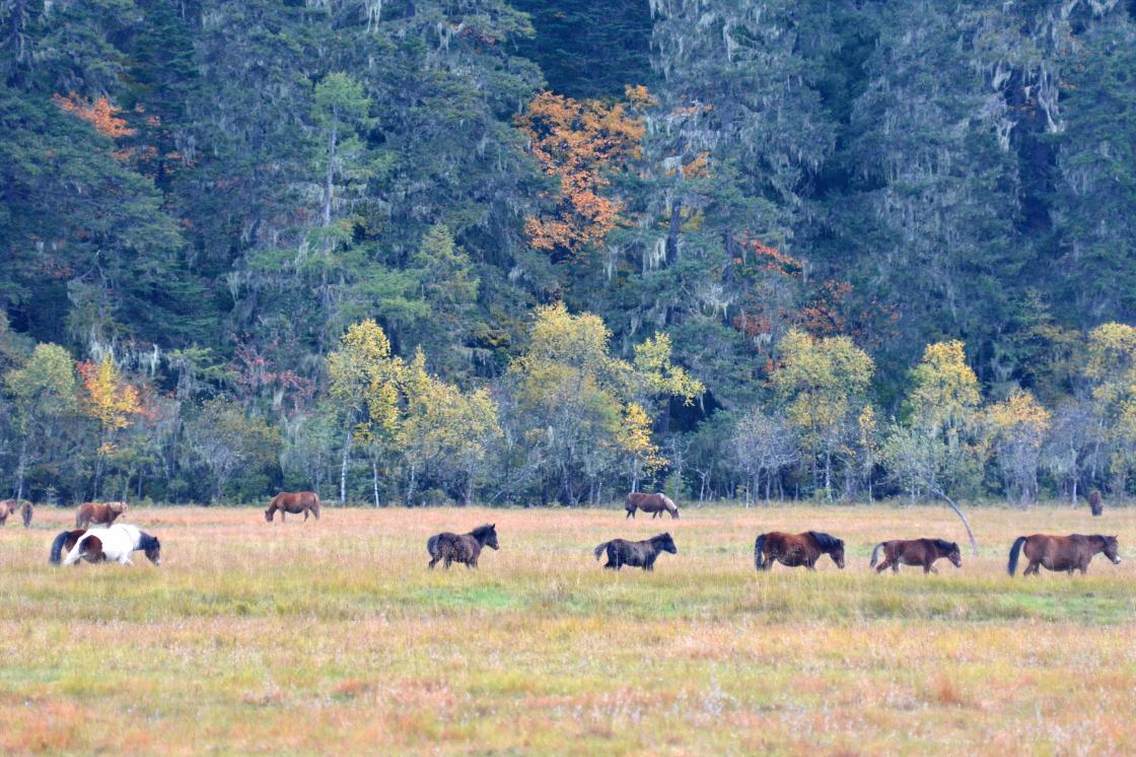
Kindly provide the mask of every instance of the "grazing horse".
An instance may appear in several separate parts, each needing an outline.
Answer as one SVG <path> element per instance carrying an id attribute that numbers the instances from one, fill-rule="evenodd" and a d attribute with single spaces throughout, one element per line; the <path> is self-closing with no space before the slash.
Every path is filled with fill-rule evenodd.
<path id="1" fill-rule="evenodd" d="M 117 517 L 127 510 L 127 503 L 119 501 L 102 503 L 88 502 L 80 505 L 76 514 L 76 528 L 88 528 L 92 523 L 112 525 Z"/>
<path id="2" fill-rule="evenodd" d="M 770 570 L 775 560 L 789 567 L 805 566 L 810 570 L 815 570 L 815 564 L 821 555 L 827 553 L 840 570 L 844 568 L 844 544 L 842 540 L 823 532 L 810 531 L 798 534 L 791 534 L 779 532 L 770 532 L 757 536 L 754 547 L 754 558 L 755 566 L 758 571 Z"/>
<path id="3" fill-rule="evenodd" d="M 643 541 L 628 541 L 621 538 L 602 543 L 594 549 L 594 555 L 597 561 L 606 550 L 607 562 L 603 568 L 618 570 L 624 565 L 641 568 L 646 571 L 653 571 L 654 564 L 660 552 L 678 553 L 670 533 L 663 533 Z"/>
<path id="4" fill-rule="evenodd" d="M 303 512 L 305 522 L 308 518 L 310 512 L 318 520 L 320 516 L 320 501 L 316 492 L 306 491 L 300 492 L 280 492 L 273 498 L 265 512 L 266 522 L 273 522 L 274 513 L 278 510 L 281 515 L 281 523 L 285 522 L 285 513 L 299 514 Z"/>
<path id="5" fill-rule="evenodd" d="M 50 554 L 49 560 L 50 564 L 59 565 L 61 561 L 62 553 L 71 551 L 82 535 L 86 533 L 86 529 L 76 529 L 78 530 L 63 531 L 58 534 L 53 541 Z"/>
<path id="6" fill-rule="evenodd" d="M 873 549 L 870 560 L 870 567 L 875 567 L 879 573 L 890 567 L 893 572 L 898 572 L 900 565 L 922 565 L 924 574 L 939 572 L 932 566 L 935 561 L 944 557 L 957 567 L 961 567 L 961 552 L 958 544 L 940 539 L 922 538 L 911 540 L 893 540 L 879 543 Z M 885 558 L 877 566 L 877 558 L 882 549 Z"/>
<path id="7" fill-rule="evenodd" d="M 651 494 L 639 492 L 633 492 L 627 495 L 625 507 L 627 512 L 626 517 L 634 518 L 636 509 L 652 513 L 652 518 L 661 516 L 664 511 L 670 513 L 672 518 L 679 518 L 678 508 L 672 500 L 665 495 L 660 493 Z"/>
<path id="8" fill-rule="evenodd" d="M 113 561 L 125 565 L 133 565 L 130 554 L 141 549 L 153 564 L 160 565 L 160 556 L 161 546 L 158 538 L 143 532 L 135 526 L 126 524 L 117 524 L 104 528 L 95 528 L 89 529 L 79 536 L 63 561 L 62 565 L 73 565 L 82 559 L 91 562 Z M 65 534 L 60 534 L 57 540 Z"/>
<path id="9" fill-rule="evenodd" d="M 1020 536 L 1014 542 L 1009 553 L 1008 572 L 1011 577 L 1015 574 L 1020 552 L 1024 553 L 1029 562 L 1022 575 L 1039 574 L 1040 565 L 1051 571 L 1071 573 L 1079 569 L 1083 576 L 1094 554 L 1103 552 L 1107 558 L 1115 564 L 1120 564 L 1121 560 L 1118 554 L 1118 537 L 1114 536 L 1073 534 L 1066 536 L 1036 534 L 1029 536 Z"/>
<path id="10" fill-rule="evenodd" d="M 428 566 L 431 570 L 439 560 L 444 561 L 444 567 L 448 569 L 452 562 L 464 563 L 468 568 L 476 568 L 480 552 L 486 545 L 495 550 L 499 549 L 495 524 L 488 524 L 477 527 L 468 533 L 460 535 L 448 532 L 439 533 L 429 538 L 426 546 L 431 558 Z"/>

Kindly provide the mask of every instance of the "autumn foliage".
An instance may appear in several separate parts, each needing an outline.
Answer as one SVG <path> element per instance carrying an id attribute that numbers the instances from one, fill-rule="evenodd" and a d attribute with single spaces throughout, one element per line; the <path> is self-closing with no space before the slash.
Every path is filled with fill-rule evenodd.
<path id="1" fill-rule="evenodd" d="M 550 251 L 559 249 L 574 254 L 587 245 L 601 241 L 616 224 L 623 205 L 617 200 L 603 196 L 602 191 L 610 183 L 604 174 L 639 154 L 639 143 L 645 133 L 642 120 L 629 114 L 623 102 L 609 105 L 597 100 L 578 100 L 544 91 L 533 99 L 524 113 L 517 119 L 519 128 L 530 139 L 530 150 L 546 174 L 560 178 L 560 192 L 553 200 L 554 209 L 550 213 L 526 219 L 525 231 L 531 245 L 538 249 Z M 637 88 L 632 94 L 637 103 L 650 96 Z"/>
<path id="2" fill-rule="evenodd" d="M 110 103 L 109 99 L 104 96 L 96 99 L 92 102 L 88 102 L 73 92 L 65 96 L 57 94 L 52 97 L 53 102 L 63 110 L 74 115 L 92 125 L 99 133 L 112 139 L 117 139 L 136 134 L 134 129 L 130 127 L 125 119 L 120 116 L 121 110 Z"/>
<path id="3" fill-rule="evenodd" d="M 130 425 L 131 417 L 142 412 L 142 406 L 137 389 L 122 379 L 118 370 L 111 359 L 105 358 L 98 363 L 82 362 L 77 365 L 84 389 L 84 401 L 83 405 L 85 413 L 99 422 L 103 430 L 104 443 L 99 450 L 104 453 L 113 449 L 110 439 L 114 432 Z"/>

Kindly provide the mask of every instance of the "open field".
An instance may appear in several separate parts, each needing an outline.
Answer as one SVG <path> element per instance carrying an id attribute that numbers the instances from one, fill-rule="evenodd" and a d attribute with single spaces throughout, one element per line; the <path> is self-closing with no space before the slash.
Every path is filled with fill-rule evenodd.
<path id="1" fill-rule="evenodd" d="M 173 508 L 131 510 L 125 519 L 162 538 L 163 566 L 154 569 L 139 552 L 134 568 L 105 565 L 52 570 L 46 556 L 52 535 L 73 522 L 71 512 L 40 508 L 31 531 L 10 522 L 0 533 L 0 751 L 366 751 L 751 752 L 917 752 L 929 745 L 982 752 L 1136 753 L 1136 559 L 1114 567 L 1098 554 L 1085 578 L 1042 572 L 1040 579 L 1005 576 L 1006 554 L 1014 535 L 1036 532 L 1119 533 L 1122 557 L 1136 556 L 1136 509 L 1114 509 L 1098 520 L 1064 507 L 970 510 L 982 553 L 976 558 L 965 547 L 962 571 L 941 561 L 937 577 L 909 567 L 899 576 L 868 573 L 870 546 L 884 538 L 941 535 L 964 543 L 961 527 L 945 507 L 801 507 L 685 509 L 681 521 L 627 520 L 616 510 L 325 509 L 322 521 L 266 524 L 259 509 Z M 759 530 L 827 530 L 848 541 L 848 568 L 840 573 L 825 556 L 816 574 L 782 567 L 760 576 L 752 569 L 752 543 Z M 426 571 L 425 539 L 440 529 L 466 530 L 486 520 L 497 524 L 502 550 L 483 552 L 480 570 Z M 674 535 L 680 554 L 661 556 L 654 573 L 601 571 L 590 550 L 615 535 L 642 539 L 665 529 Z"/>

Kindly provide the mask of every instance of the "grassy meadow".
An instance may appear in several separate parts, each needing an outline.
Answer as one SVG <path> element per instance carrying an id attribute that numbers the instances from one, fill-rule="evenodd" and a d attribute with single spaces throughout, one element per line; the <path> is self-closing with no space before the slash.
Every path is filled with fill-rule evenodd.
<path id="1" fill-rule="evenodd" d="M 32 530 L 9 522 L 0 533 L 0 752 L 252 752 L 414 752 L 805 753 L 917 752 L 933 745 L 982 753 L 1136 753 L 1136 559 L 1115 567 L 1097 555 L 1087 577 L 1042 572 L 1040 579 L 1006 576 L 1006 555 L 1014 535 L 1037 532 L 1119 533 L 1122 556 L 1136 555 L 1136 509 L 1111 509 L 1099 520 L 1065 506 L 971 509 L 981 555 L 965 550 L 962 570 L 941 561 L 937 577 L 908 567 L 898 577 L 868 572 L 869 549 L 884 538 L 938 535 L 965 542 L 960 525 L 944 507 L 685 508 L 679 521 L 627 520 L 618 510 L 325 509 L 321 522 L 268 523 L 252 508 L 163 508 L 131 510 L 125 519 L 162 538 L 164 564 L 156 569 L 138 552 L 135 566 L 48 567 L 51 536 L 72 522 L 72 512 L 39 507 Z M 848 569 L 838 572 L 826 556 L 815 573 L 783 568 L 758 576 L 752 566 L 752 543 L 759 530 L 830 530 L 848 542 Z M 483 522 L 496 522 L 502 550 L 483 552 L 479 569 L 426 570 L 425 539 L 437 530 L 466 530 Z M 644 538 L 670 529 L 680 554 L 660 556 L 654 573 L 602 571 L 591 549 L 611 537 Z"/>

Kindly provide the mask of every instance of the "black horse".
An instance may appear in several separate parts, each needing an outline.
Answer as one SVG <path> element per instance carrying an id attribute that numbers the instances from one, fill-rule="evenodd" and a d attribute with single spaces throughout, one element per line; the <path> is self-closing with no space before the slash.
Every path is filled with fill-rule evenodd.
<path id="1" fill-rule="evenodd" d="M 428 567 L 432 569 L 439 560 L 444 561 L 444 567 L 448 569 L 452 562 L 464 563 L 469 569 L 477 567 L 478 558 L 483 547 L 488 546 L 495 550 L 500 549 L 494 524 L 485 524 L 466 534 L 457 534 L 445 532 L 429 537 L 427 548 L 431 558 Z"/>
<path id="2" fill-rule="evenodd" d="M 615 539 L 598 545 L 593 552 L 597 561 L 606 550 L 608 560 L 603 568 L 618 570 L 624 565 L 641 568 L 648 571 L 653 570 L 653 566 L 660 552 L 678 553 L 670 533 L 662 533 L 647 540 L 633 542 L 622 539 Z"/>

